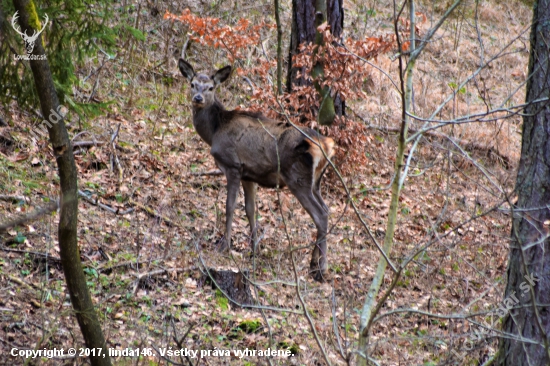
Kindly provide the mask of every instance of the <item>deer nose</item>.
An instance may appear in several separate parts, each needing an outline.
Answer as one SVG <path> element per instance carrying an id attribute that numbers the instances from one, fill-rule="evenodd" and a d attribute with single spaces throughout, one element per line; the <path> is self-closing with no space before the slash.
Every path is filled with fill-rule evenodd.
<path id="1" fill-rule="evenodd" d="M 201 94 L 200 96 L 199 94 L 194 96 L 192 101 L 195 103 L 201 103 L 203 102 L 203 98 Z"/>

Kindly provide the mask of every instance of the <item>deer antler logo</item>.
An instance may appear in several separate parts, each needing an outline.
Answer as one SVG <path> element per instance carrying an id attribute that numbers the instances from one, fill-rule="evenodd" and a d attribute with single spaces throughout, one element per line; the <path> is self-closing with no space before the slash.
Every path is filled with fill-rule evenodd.
<path id="1" fill-rule="evenodd" d="M 35 43 L 39 36 L 45 28 L 49 20 L 47 13 L 45 16 L 45 20 L 42 29 L 39 31 L 34 30 L 34 32 L 31 37 L 27 35 L 26 32 L 21 32 L 16 23 L 19 16 L 17 10 L 12 19 L 11 24 L 15 31 L 21 35 L 25 43 L 25 47 L 27 52 L 27 54 L 31 54 L 34 48 Z"/>

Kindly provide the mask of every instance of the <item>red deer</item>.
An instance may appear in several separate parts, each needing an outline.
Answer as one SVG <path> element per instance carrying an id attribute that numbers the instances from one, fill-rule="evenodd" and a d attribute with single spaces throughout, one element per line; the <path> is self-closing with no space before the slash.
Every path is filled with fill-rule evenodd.
<path id="1" fill-rule="evenodd" d="M 211 148 L 210 152 L 220 170 L 225 174 L 227 182 L 226 221 L 226 232 L 221 244 L 223 249 L 230 248 L 233 216 L 240 182 L 244 188 L 245 209 L 250 225 L 253 251 L 256 243 L 256 185 L 272 188 L 287 186 L 311 217 L 317 228 L 317 236 L 310 264 L 311 273 L 316 280 L 322 281 L 328 269 L 326 239 L 328 224 L 328 208 L 321 197 L 320 188 L 321 179 L 328 164 L 325 155 L 332 158 L 334 141 L 309 128 L 305 128 L 300 131 L 288 123 L 270 119 L 259 113 L 240 110 L 226 110 L 215 94 L 216 87 L 229 78 L 232 70 L 231 66 L 223 67 L 211 75 L 196 73 L 191 65 L 181 58 L 178 63 L 181 73 L 191 82 L 191 96 L 193 115 L 193 124 L 198 134 Z"/>

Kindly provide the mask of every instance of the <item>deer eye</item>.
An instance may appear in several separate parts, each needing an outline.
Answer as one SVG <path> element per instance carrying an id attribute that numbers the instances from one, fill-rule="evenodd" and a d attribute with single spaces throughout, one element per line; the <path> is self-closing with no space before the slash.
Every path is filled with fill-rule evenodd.
<path id="1" fill-rule="evenodd" d="M 196 87 L 196 83 L 192 82 L 194 83 L 191 83 L 191 87 L 194 88 Z"/>
<path id="2" fill-rule="evenodd" d="M 214 89 L 214 88 L 212 85 L 209 89 L 209 91 L 213 91 Z"/>

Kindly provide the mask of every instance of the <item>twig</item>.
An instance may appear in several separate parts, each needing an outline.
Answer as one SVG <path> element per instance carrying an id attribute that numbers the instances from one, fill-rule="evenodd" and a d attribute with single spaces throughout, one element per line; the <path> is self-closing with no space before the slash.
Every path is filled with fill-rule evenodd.
<path id="1" fill-rule="evenodd" d="M 256 88 L 252 82 L 248 77 L 244 76 L 242 76 L 242 79 L 248 83 L 251 88 L 253 93 L 254 93 L 254 92 Z"/>
<path id="2" fill-rule="evenodd" d="M 90 132 L 90 131 L 85 130 L 83 131 L 82 131 L 76 134 L 71 140 L 71 142 L 72 142 L 79 137 L 85 134 L 91 134 L 95 141 L 95 135 Z"/>
<path id="3" fill-rule="evenodd" d="M 497 351 L 493 356 L 489 357 L 481 366 L 488 366 L 493 364 L 496 360 L 499 354 Z"/>
<path id="4" fill-rule="evenodd" d="M 6 276 L 9 280 L 18 284 L 31 290 L 39 289 L 36 285 L 27 283 L 19 278 L 6 274 Z"/>
<path id="5" fill-rule="evenodd" d="M 129 198 L 128 203 L 137 207 L 143 210 L 151 216 L 155 218 L 157 218 L 163 220 L 167 225 L 175 227 L 179 227 L 179 225 L 178 225 L 168 218 L 164 216 L 163 216 L 155 210 Z"/>
<path id="6" fill-rule="evenodd" d="M 33 212 L 29 214 L 15 219 L 4 223 L 0 224 L 0 232 L 6 231 L 8 229 L 13 227 L 22 225 L 35 220 L 54 211 L 58 209 L 59 206 L 57 201 L 52 200 L 43 207 L 38 209 Z"/>
<path id="7" fill-rule="evenodd" d="M 126 261 L 124 262 L 111 265 L 108 265 L 108 263 L 103 263 L 94 269 L 99 272 L 103 272 L 115 269 L 116 268 L 124 267 L 129 266 L 136 265 L 138 266 L 142 264 L 147 262 L 148 261 L 143 261 L 129 260 L 131 261 Z M 154 259 L 152 260 L 156 260 L 158 259 Z"/>
<path id="8" fill-rule="evenodd" d="M 333 329 L 337 342 L 339 352 L 341 357 L 345 360 L 347 360 L 342 344 L 340 334 L 338 331 L 338 322 L 336 312 L 336 299 L 335 292 L 334 279 L 333 281 L 331 298 L 332 302 L 332 311 Z"/>
<path id="9" fill-rule="evenodd" d="M 165 356 L 163 356 L 158 348 L 153 345 L 151 345 L 151 349 L 152 347 L 157 353 L 159 357 L 160 357 L 170 364 L 178 366 L 186 366 L 182 363 L 175 362 L 171 360 Z"/>
<path id="10" fill-rule="evenodd" d="M 110 140 L 110 144 L 112 149 L 111 156 L 111 163 L 114 161 L 117 167 L 119 174 L 119 183 L 122 183 L 123 179 L 123 170 L 121 166 L 120 162 L 116 153 L 116 149 L 115 144 L 114 142 L 118 135 L 120 130 L 121 123 L 119 123 L 115 131 L 112 135 Z"/>
<path id="11" fill-rule="evenodd" d="M 174 335 L 173 339 L 180 350 L 184 348 L 183 342 L 187 337 L 191 331 L 196 325 L 196 322 L 192 321 L 189 322 L 189 327 L 188 329 L 183 336 L 179 339 L 178 340 L 177 333 L 177 332 L 175 324 L 173 317 L 171 319 L 171 324 L 173 329 Z M 189 356 L 186 354 L 185 356 L 187 361 L 189 364 L 189 366 L 194 366 Z"/>
<path id="12" fill-rule="evenodd" d="M 134 285 L 133 292 L 135 294 L 138 288 L 138 287 L 144 278 L 147 278 L 155 276 L 160 274 L 164 274 L 170 272 L 182 272 L 186 269 L 182 268 L 162 268 L 164 269 L 155 270 L 148 272 L 135 275 L 137 278 Z"/>
<path id="13" fill-rule="evenodd" d="M 185 55 L 187 50 L 191 43 L 192 42 L 190 37 L 188 37 L 182 48 L 181 54 L 181 58 L 184 59 L 186 59 L 186 57 Z"/>
<path id="14" fill-rule="evenodd" d="M 37 252 L 33 251 L 29 251 L 17 249 L 8 248 L 6 247 L 0 246 L 0 250 L 6 251 L 7 252 L 11 252 L 27 254 L 31 254 L 37 256 L 43 257 L 49 259 L 53 261 L 61 262 L 61 258 L 57 257 L 58 256 L 53 256 L 47 253 Z"/>
<path id="15" fill-rule="evenodd" d="M 94 200 L 94 199 L 82 191 L 78 189 L 78 195 L 88 202 L 114 214 L 120 215 L 124 215 L 130 213 L 134 211 L 133 207 L 126 210 L 122 211 L 121 212 L 120 208 L 115 209 L 109 206 L 102 203 L 97 199 Z"/>
<path id="16" fill-rule="evenodd" d="M 193 172 L 189 173 L 190 175 L 199 176 L 219 176 L 223 175 L 223 173 L 222 171 L 218 169 L 214 169 L 206 172 Z"/>
<path id="17" fill-rule="evenodd" d="M 484 151 L 489 154 L 493 154 L 503 160 L 505 164 L 509 164 L 510 158 L 506 156 L 502 153 L 498 152 L 494 147 L 480 144 L 476 142 L 465 139 L 461 139 L 449 136 L 443 133 L 432 131 L 431 130 L 422 132 L 422 129 L 418 129 L 409 127 L 409 132 L 413 134 L 420 132 L 425 136 L 429 136 L 444 140 L 449 140 L 454 143 L 459 144 L 467 148 Z M 380 126 L 368 123 L 365 118 L 361 116 L 351 108 L 348 108 L 359 118 L 365 123 L 365 127 L 375 129 L 383 132 L 390 133 L 399 133 L 401 128 L 393 127 L 388 127 Z"/>
<path id="18" fill-rule="evenodd" d="M 105 142 L 103 141 L 91 141 L 87 140 L 89 141 L 80 141 L 72 142 L 72 144 L 73 148 L 77 147 L 96 146 L 100 146 L 105 144 Z"/>

